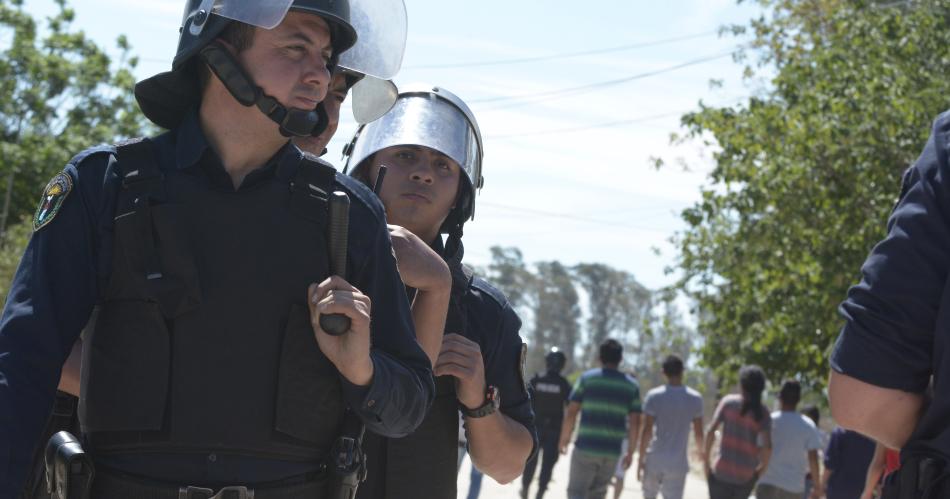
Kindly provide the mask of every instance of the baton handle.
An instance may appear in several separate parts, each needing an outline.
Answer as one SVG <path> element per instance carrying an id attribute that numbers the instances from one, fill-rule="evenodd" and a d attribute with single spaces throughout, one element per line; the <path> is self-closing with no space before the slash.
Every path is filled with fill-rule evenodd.
<path id="1" fill-rule="evenodd" d="M 330 195 L 328 214 L 328 248 L 330 273 L 346 279 L 347 248 L 350 200 L 346 193 L 339 191 L 335 191 Z M 350 318 L 343 314 L 321 314 L 319 319 L 320 327 L 328 334 L 335 336 L 342 335 L 350 329 L 351 323 Z"/>

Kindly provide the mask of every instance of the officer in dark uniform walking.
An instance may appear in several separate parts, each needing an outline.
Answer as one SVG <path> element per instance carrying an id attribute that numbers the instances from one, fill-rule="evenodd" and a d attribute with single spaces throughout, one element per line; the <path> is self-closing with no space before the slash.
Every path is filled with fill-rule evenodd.
<path id="1" fill-rule="evenodd" d="M 888 480 L 883 497 L 889 499 L 950 498 L 950 369 L 942 364 L 950 359 L 950 259 L 950 112 L 936 118 L 929 141 L 915 164 L 905 172 L 900 197 L 889 219 L 887 236 L 873 248 L 862 268 L 862 281 L 850 290 L 840 310 L 846 321 L 832 353 L 829 397 L 833 416 L 841 426 L 860 432 L 891 448 L 901 450 L 901 469 Z M 932 383 L 933 399 L 928 403 L 925 393 Z"/>
<path id="2" fill-rule="evenodd" d="M 173 70 L 138 83 L 135 94 L 147 118 L 171 131 L 155 138 L 88 150 L 75 157 L 47 186 L 34 218 L 34 233 L 15 277 L 0 324 L 0 463 L 0 498 L 18 494 L 52 402 L 63 362 L 95 307 L 99 309 L 95 327 L 85 333 L 80 413 L 83 446 L 96 463 L 93 498 L 134 497 L 326 497 L 327 457 L 345 420 L 357 416 L 369 430 L 393 437 L 410 433 L 422 419 L 434 393 L 429 362 L 418 345 L 379 201 L 365 188 L 289 143 L 288 136 L 318 135 L 327 124 L 322 104 L 334 62 L 357 40 L 346 0 L 280 0 L 254 4 L 230 0 L 191 0 L 187 6 Z M 326 236 L 328 196 L 337 190 L 351 198 L 347 279 L 329 275 Z M 345 314 L 351 327 L 340 336 L 328 335 L 319 324 L 320 315 Z"/>
<path id="3" fill-rule="evenodd" d="M 414 315 L 420 342 L 435 366 L 437 396 L 430 411 L 416 432 L 404 438 L 380 438 L 368 435 L 364 446 L 368 461 L 368 478 L 356 496 L 361 499 L 398 499 L 405 498 L 452 499 L 456 498 L 458 415 L 461 410 L 473 464 L 499 482 L 510 482 L 519 475 L 535 446 L 533 418 L 523 373 L 524 345 L 519 336 L 520 321 L 503 294 L 462 265 L 462 226 L 473 214 L 476 189 L 482 185 L 482 141 L 474 115 L 458 97 L 439 87 L 419 86 L 403 91 L 390 111 L 380 119 L 360 128 L 347 150 L 350 174 L 372 186 L 376 184 L 381 166 L 388 168 L 379 193 L 387 212 L 402 276 L 417 304 L 422 288 L 433 301 L 442 292 L 447 298 L 448 314 L 441 328 L 432 327 L 431 318 Z M 449 282 L 434 282 L 432 269 L 444 265 L 451 271 Z"/>
<path id="4" fill-rule="evenodd" d="M 552 347 L 550 351 L 545 357 L 546 370 L 544 374 L 538 373 L 529 381 L 532 394 L 532 401 L 540 445 L 539 453 L 527 463 L 522 478 L 522 486 L 520 494 L 523 499 L 528 497 L 530 485 L 533 479 L 539 456 L 541 456 L 541 468 L 536 498 L 542 499 L 551 478 L 553 468 L 559 457 L 558 443 L 565 409 L 568 403 L 572 385 L 561 375 L 566 363 L 566 355 L 556 347 Z"/>

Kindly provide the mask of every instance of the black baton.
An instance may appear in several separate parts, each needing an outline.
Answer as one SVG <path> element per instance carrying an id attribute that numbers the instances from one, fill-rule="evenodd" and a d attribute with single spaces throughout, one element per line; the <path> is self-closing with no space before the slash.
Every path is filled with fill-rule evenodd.
<path id="1" fill-rule="evenodd" d="M 347 246 L 349 213 L 350 200 L 346 193 L 339 191 L 335 191 L 330 195 L 328 214 L 328 247 L 330 270 L 331 275 L 336 275 L 346 279 Z M 328 334 L 336 336 L 342 335 L 350 329 L 351 321 L 349 317 L 343 314 L 322 314 L 319 319 L 320 327 Z"/>

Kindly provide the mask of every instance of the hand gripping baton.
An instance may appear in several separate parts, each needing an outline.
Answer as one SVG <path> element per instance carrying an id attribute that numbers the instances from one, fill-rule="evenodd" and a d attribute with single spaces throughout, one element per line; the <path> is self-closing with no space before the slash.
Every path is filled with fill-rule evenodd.
<path id="1" fill-rule="evenodd" d="M 335 191 L 330 195 L 328 213 L 328 250 L 331 275 L 336 275 L 346 279 L 346 271 L 349 211 L 350 201 L 346 193 L 339 191 Z M 335 336 L 341 335 L 349 331 L 351 324 L 350 318 L 343 314 L 321 314 L 319 319 L 320 327 L 328 334 Z"/>

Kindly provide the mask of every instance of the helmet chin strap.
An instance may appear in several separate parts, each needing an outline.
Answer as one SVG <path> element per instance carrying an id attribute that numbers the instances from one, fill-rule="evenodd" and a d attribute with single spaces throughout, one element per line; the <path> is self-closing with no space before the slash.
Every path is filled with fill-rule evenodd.
<path id="1" fill-rule="evenodd" d="M 220 41 L 212 41 L 200 51 L 200 58 L 207 64 L 236 100 L 246 107 L 257 106 L 260 110 L 280 127 L 280 133 L 286 137 L 297 136 L 319 136 L 328 126 L 328 117 L 322 102 L 317 105 L 315 109 L 309 110 L 285 107 L 275 98 L 264 93 L 262 89 L 253 82 L 227 48 Z"/>

